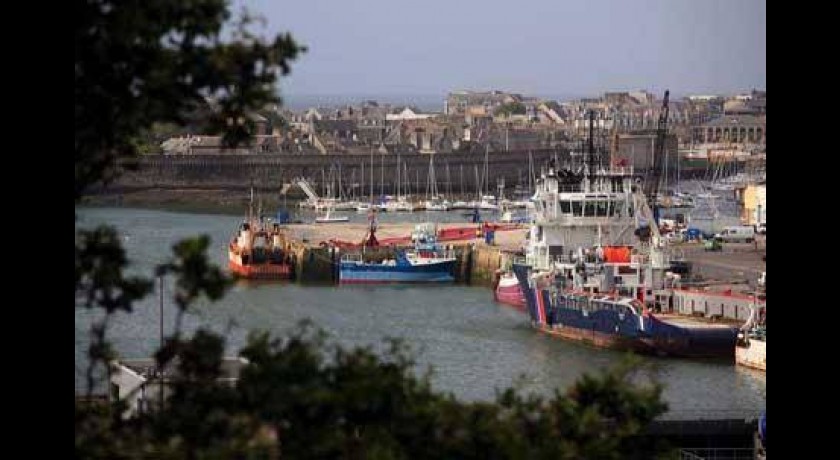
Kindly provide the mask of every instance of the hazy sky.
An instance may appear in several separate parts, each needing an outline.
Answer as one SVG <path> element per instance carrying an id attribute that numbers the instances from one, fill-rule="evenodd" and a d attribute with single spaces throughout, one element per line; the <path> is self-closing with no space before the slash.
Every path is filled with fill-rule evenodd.
<path id="1" fill-rule="evenodd" d="M 417 0 L 237 0 L 234 5 L 245 5 L 267 18 L 266 32 L 288 31 L 310 50 L 292 64 L 292 74 L 280 83 L 284 96 L 331 94 L 442 94 L 455 89 L 497 89 L 534 94 L 593 95 L 608 90 L 647 89 L 658 93 L 667 88 L 676 94 L 699 93 L 731 93 L 766 87 L 766 4 L 764 0 Z"/>

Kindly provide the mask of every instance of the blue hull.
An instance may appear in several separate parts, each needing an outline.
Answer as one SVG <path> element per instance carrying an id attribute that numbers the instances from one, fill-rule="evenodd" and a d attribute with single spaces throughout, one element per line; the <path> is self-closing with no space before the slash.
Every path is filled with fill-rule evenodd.
<path id="1" fill-rule="evenodd" d="M 536 291 L 529 286 L 528 279 L 529 266 L 514 264 L 513 269 L 526 300 L 526 308 L 532 321 L 542 330 L 566 338 L 590 342 L 594 345 L 660 355 L 703 358 L 734 358 L 734 349 L 737 336 L 737 328 L 699 327 L 676 325 L 665 322 L 651 315 L 645 316 L 607 309 L 584 312 L 579 309 L 557 305 L 557 298 L 550 296 L 547 290 L 539 290 L 539 298 Z"/>
<path id="2" fill-rule="evenodd" d="M 339 282 L 343 284 L 386 283 L 439 283 L 454 282 L 453 274 L 455 261 L 442 262 L 415 266 L 405 265 L 359 264 L 355 262 L 341 262 L 339 269 Z"/>

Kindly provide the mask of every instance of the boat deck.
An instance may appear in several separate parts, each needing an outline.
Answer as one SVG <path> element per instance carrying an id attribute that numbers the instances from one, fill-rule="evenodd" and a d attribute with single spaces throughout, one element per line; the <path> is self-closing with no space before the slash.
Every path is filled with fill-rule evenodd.
<path id="1" fill-rule="evenodd" d="M 733 323 L 721 322 L 712 322 L 706 319 L 689 317 L 680 315 L 656 313 L 654 315 L 656 318 L 668 323 L 679 326 L 684 326 L 708 328 L 724 328 L 728 329 L 737 326 Z"/>

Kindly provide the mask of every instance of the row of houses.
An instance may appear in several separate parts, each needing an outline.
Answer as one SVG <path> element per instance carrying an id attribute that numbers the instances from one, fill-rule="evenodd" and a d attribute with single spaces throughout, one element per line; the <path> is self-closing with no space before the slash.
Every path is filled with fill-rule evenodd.
<path id="1" fill-rule="evenodd" d="M 446 96 L 443 113 L 425 112 L 413 106 L 394 106 L 370 101 L 354 106 L 315 108 L 297 112 L 272 107 L 249 117 L 254 135 L 250 143 L 235 150 L 223 149 L 220 136 L 190 135 L 168 139 L 162 146 L 166 154 L 216 153 L 354 154 L 414 152 L 424 154 L 457 152 L 537 149 L 571 145 L 588 135 L 590 111 L 595 113 L 594 129 L 603 137 L 620 134 L 645 136 L 657 126 L 661 102 L 653 94 L 643 91 L 609 92 L 600 97 L 561 102 L 499 91 L 455 91 Z M 712 96 L 692 96 L 669 102 L 669 127 L 679 144 L 703 142 L 764 143 L 766 135 L 766 92 L 755 92 L 731 98 Z"/>

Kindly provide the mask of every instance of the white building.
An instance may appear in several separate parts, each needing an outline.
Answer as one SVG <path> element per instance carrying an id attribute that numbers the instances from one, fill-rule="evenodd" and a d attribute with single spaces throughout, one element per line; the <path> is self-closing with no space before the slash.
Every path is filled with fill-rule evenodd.
<path id="1" fill-rule="evenodd" d="M 169 396 L 169 379 L 172 370 L 177 368 L 177 363 L 171 363 L 161 373 L 154 359 L 142 359 L 119 360 L 111 362 L 110 377 L 110 392 L 109 396 L 112 401 L 122 400 L 127 402 L 127 408 L 122 417 L 129 417 L 154 408 L 158 404 L 162 395 L 164 399 Z M 221 375 L 217 381 L 233 385 L 237 381 L 241 368 L 248 363 L 244 358 L 238 357 L 223 358 L 221 365 Z"/>
<path id="2" fill-rule="evenodd" d="M 416 111 L 410 107 L 405 107 L 401 112 L 397 113 L 392 113 L 386 114 L 386 121 L 420 120 L 430 118 L 435 116 L 437 114 L 421 113 Z"/>

